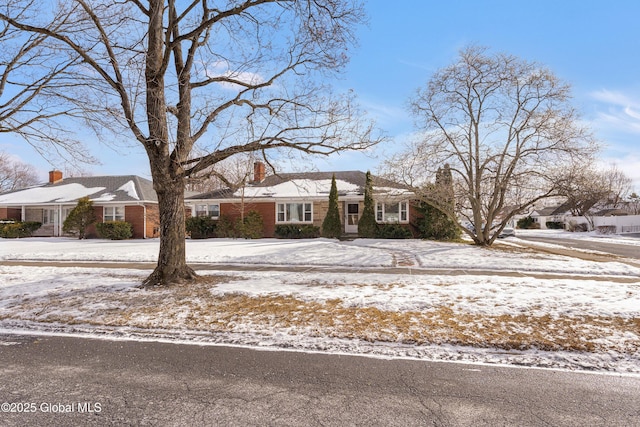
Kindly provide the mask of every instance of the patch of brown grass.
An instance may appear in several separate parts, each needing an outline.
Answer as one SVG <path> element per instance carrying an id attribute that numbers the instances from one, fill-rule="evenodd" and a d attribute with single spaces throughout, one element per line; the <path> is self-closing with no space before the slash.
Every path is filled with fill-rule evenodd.
<path id="1" fill-rule="evenodd" d="M 57 322 L 67 324 L 87 324 L 108 327 L 165 328 L 169 330 L 187 329 L 192 331 L 223 332 L 247 332 L 270 335 L 277 331 L 292 334 L 304 334 L 317 337 L 331 337 L 414 344 L 452 344 L 487 348 L 560 350 L 593 352 L 610 350 L 632 354 L 640 351 L 640 318 L 607 317 L 586 315 L 569 317 L 531 316 L 526 313 L 494 315 L 476 314 L 454 310 L 453 306 L 443 305 L 417 311 L 390 311 L 375 307 L 347 306 L 339 299 L 320 301 L 305 301 L 288 295 L 270 295 L 255 297 L 240 293 L 214 294 L 211 289 L 226 278 L 210 277 L 191 285 L 151 290 L 138 289 L 121 292 L 96 289 L 73 293 L 53 295 L 47 300 L 22 300 L 0 314 L 0 319 L 20 319 L 38 322 Z M 614 339 L 628 334 L 636 339 Z"/>

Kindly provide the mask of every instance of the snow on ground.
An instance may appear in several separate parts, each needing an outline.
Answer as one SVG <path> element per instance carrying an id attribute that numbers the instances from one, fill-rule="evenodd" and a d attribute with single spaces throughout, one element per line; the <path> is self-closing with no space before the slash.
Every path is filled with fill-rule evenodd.
<path id="1" fill-rule="evenodd" d="M 619 262 L 602 264 L 568 257 L 562 257 L 539 253 L 510 252 L 496 249 L 484 249 L 471 245 L 411 240 L 385 240 L 363 239 L 347 242 L 325 239 L 291 240 L 268 239 L 252 240 L 217 239 L 213 240 L 187 240 L 187 260 L 191 263 L 224 264 L 353 267 L 392 267 L 398 256 L 405 255 L 415 259 L 416 267 L 464 270 L 498 270 L 536 272 L 551 272 L 592 275 L 597 274 L 638 275 L 639 269 Z M 5 240 L 0 245 L 0 260 L 59 261 L 78 261 L 155 262 L 159 247 L 159 239 L 117 241 L 95 240 L 79 241 L 71 238 L 30 238 L 17 241 Z"/>
<path id="2" fill-rule="evenodd" d="M 0 265 L 0 329 L 85 333 L 94 336 L 166 339 L 292 349 L 427 359 L 511 364 L 640 374 L 640 268 L 619 261 L 593 262 L 517 248 L 518 238 L 508 244 L 485 250 L 470 245 L 410 240 L 399 241 L 358 239 L 349 243 L 323 239 L 301 240 L 242 240 L 220 239 L 187 241 L 188 262 L 208 264 L 209 270 L 200 270 L 207 280 L 188 288 L 142 289 L 138 286 L 149 270 L 99 268 L 101 261 L 154 262 L 158 247 L 158 240 L 105 241 L 58 238 L 34 238 L 15 240 L 0 239 L 0 260 L 96 261 L 95 267 L 61 266 L 56 267 Z M 236 271 L 221 268 L 223 263 L 240 266 Z M 276 271 L 264 266 L 284 266 Z"/>
<path id="3" fill-rule="evenodd" d="M 613 234 L 601 234 L 596 231 L 588 232 L 571 232 L 563 230 L 553 230 L 549 229 L 543 230 L 523 230 L 517 229 L 517 235 L 522 236 L 539 237 L 563 239 L 571 239 L 587 241 L 596 241 L 609 243 L 620 244 L 635 246 L 640 246 L 640 237 L 631 237 L 623 235 Z"/>

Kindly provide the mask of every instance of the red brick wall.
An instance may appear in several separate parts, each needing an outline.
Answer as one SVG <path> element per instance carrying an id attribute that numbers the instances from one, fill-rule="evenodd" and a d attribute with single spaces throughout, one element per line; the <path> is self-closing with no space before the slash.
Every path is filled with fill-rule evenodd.
<path id="1" fill-rule="evenodd" d="M 264 226 L 264 237 L 275 237 L 275 223 L 276 219 L 275 217 L 276 213 L 275 202 L 265 202 L 261 203 L 245 203 L 243 210 L 241 203 L 220 203 L 220 214 L 235 221 L 241 217 L 241 211 L 244 210 L 245 215 L 250 211 L 254 210 L 260 213 L 262 217 Z"/>
<path id="2" fill-rule="evenodd" d="M 133 238 L 144 238 L 145 225 L 144 210 L 144 206 L 125 206 L 125 221 L 130 223 L 132 226 Z"/>
<path id="3" fill-rule="evenodd" d="M 133 233 L 132 237 L 138 239 L 145 238 L 145 226 L 146 228 L 146 238 L 157 237 L 159 234 L 159 220 L 158 207 L 155 205 L 148 205 L 144 206 L 136 205 L 132 206 L 125 206 L 125 220 L 131 224 L 132 224 Z M 146 224 L 145 221 L 145 207 L 146 209 Z"/>
<path id="4" fill-rule="evenodd" d="M 159 209 L 157 205 L 146 205 L 147 219 L 146 223 L 147 227 L 147 232 L 146 237 L 149 238 L 159 237 L 160 224 Z"/>
<path id="5" fill-rule="evenodd" d="M 0 208 L 0 219 L 6 219 L 21 220 L 21 209 L 13 208 L 9 208 L 3 207 L 5 208 Z"/>

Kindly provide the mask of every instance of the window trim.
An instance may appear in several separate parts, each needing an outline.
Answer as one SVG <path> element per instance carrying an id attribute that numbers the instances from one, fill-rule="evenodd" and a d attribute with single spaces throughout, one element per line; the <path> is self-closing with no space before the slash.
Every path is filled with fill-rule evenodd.
<path id="1" fill-rule="evenodd" d="M 219 219 L 221 214 L 220 207 L 220 203 L 208 203 L 204 204 L 200 203 L 202 204 L 195 204 L 194 207 L 193 211 L 193 215 L 197 217 L 200 216 L 205 216 L 214 219 Z M 217 206 L 217 215 L 212 215 L 211 212 L 211 207 L 213 206 Z M 200 206 L 204 206 L 204 211 L 199 211 L 198 208 Z M 204 215 L 199 215 L 199 212 L 204 212 Z"/>
<path id="2" fill-rule="evenodd" d="M 409 223 L 409 202 L 405 200 L 401 201 L 395 202 L 376 202 L 375 206 L 376 218 L 376 222 L 382 224 L 387 224 L 394 223 L 405 224 Z M 385 217 L 387 216 L 385 208 L 388 205 L 396 205 L 398 210 L 397 212 L 398 218 L 397 220 L 389 220 Z"/>
<path id="3" fill-rule="evenodd" d="M 313 203 L 306 201 L 288 201 L 286 202 L 277 202 L 275 208 L 276 211 L 275 214 L 276 223 L 283 224 L 313 224 Z M 290 212 L 290 208 L 288 211 L 286 205 L 303 205 L 302 216 L 302 220 L 297 221 L 293 221 L 287 217 L 287 212 Z M 281 213 L 283 219 L 280 219 Z M 309 219 L 306 218 L 308 214 Z"/>
<path id="4" fill-rule="evenodd" d="M 46 207 L 44 208 L 43 209 L 43 213 L 42 224 L 45 225 L 49 225 L 56 224 L 57 220 L 58 213 L 56 208 Z"/>
<path id="5" fill-rule="evenodd" d="M 112 205 L 108 206 L 103 206 L 103 222 L 114 221 L 125 221 L 125 216 L 126 212 L 125 205 Z M 121 220 L 117 214 L 117 209 L 122 209 Z M 108 214 L 107 210 L 111 210 L 112 212 Z"/>

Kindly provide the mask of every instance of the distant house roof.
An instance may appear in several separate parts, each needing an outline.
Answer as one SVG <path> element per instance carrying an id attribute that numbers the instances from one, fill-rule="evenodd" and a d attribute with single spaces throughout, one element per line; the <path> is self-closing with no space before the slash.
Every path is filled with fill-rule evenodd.
<path id="1" fill-rule="evenodd" d="M 600 211 L 596 212 L 595 216 L 626 216 L 631 215 L 626 211 L 622 209 L 616 208 L 611 208 L 609 209 L 604 209 Z"/>
<path id="2" fill-rule="evenodd" d="M 537 216 L 542 216 L 542 217 L 559 215 L 567 213 L 570 209 L 568 203 L 564 203 L 559 205 L 538 209 L 535 209 L 532 213 L 532 215 L 537 214 Z"/>
<path id="3" fill-rule="evenodd" d="M 26 205 L 47 204 L 76 203 L 81 197 L 89 197 L 94 203 L 105 202 L 157 202 L 157 197 L 151 181 L 134 175 L 124 176 L 102 176 L 66 178 L 54 183 L 49 183 L 0 194 L 0 205 Z"/>
<path id="4" fill-rule="evenodd" d="M 262 182 L 250 184 L 239 190 L 223 189 L 204 193 L 187 198 L 191 200 L 229 199 L 242 197 L 251 198 L 277 198 L 310 197 L 327 197 L 330 191 L 332 177 L 335 173 L 337 187 L 339 196 L 363 196 L 366 174 L 360 171 L 339 171 L 337 172 L 319 172 L 285 173 L 268 176 Z M 406 187 L 379 177 L 372 177 L 373 189 L 374 194 L 383 194 L 388 196 L 409 195 L 413 193 Z"/>

